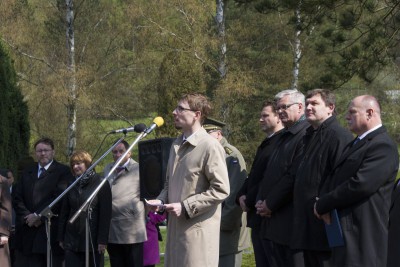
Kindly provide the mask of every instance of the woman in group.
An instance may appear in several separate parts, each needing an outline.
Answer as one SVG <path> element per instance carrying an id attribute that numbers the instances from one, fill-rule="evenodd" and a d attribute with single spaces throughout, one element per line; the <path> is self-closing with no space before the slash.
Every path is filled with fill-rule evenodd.
<path id="1" fill-rule="evenodd" d="M 76 179 L 82 176 L 79 181 L 68 193 L 63 201 L 59 219 L 58 239 L 61 247 L 65 250 L 65 267 L 85 267 L 86 235 L 85 236 L 86 223 L 86 219 L 89 218 L 89 265 L 95 267 L 102 266 L 104 261 L 104 253 L 107 245 L 111 214 L 111 190 L 108 182 L 104 183 L 97 195 L 90 203 L 88 213 L 82 212 L 72 224 L 68 222 L 75 213 L 89 197 L 101 182 L 101 177 L 93 170 L 87 173 L 84 172 L 91 166 L 92 159 L 90 154 L 85 151 L 79 151 L 73 153 L 70 159 L 70 167 L 72 172 Z"/>

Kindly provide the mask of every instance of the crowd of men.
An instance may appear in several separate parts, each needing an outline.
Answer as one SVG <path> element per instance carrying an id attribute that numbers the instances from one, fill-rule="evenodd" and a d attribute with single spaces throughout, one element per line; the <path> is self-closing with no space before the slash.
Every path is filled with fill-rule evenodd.
<path id="1" fill-rule="evenodd" d="M 224 123 L 210 118 L 211 105 L 206 96 L 199 94 L 188 94 L 183 96 L 172 113 L 175 127 L 183 133 L 173 142 L 170 151 L 164 188 L 156 199 L 150 200 L 148 208 L 155 212 L 168 212 L 167 238 L 164 263 L 168 267 L 187 266 L 232 267 L 241 266 L 243 250 L 250 246 L 247 227 L 251 228 L 251 238 L 257 267 L 317 267 L 398 266 L 397 253 L 400 248 L 400 205 L 397 200 L 400 192 L 395 181 L 399 165 L 397 146 L 391 139 L 381 121 L 381 108 L 377 99 L 369 95 L 356 96 L 350 103 L 345 117 L 349 131 L 341 126 L 336 117 L 336 105 L 334 93 L 323 89 L 315 89 L 303 94 L 296 90 L 285 90 L 278 93 L 274 99 L 263 104 L 259 121 L 260 127 L 266 137 L 258 147 L 251 169 L 247 174 L 243 155 L 223 137 Z M 44 138 L 37 141 L 34 146 L 37 162 L 25 169 L 13 194 L 13 205 L 16 215 L 15 245 L 17 257 L 14 265 L 18 267 L 45 267 L 50 253 L 53 267 L 63 266 L 65 245 L 61 242 L 57 216 L 51 217 L 51 228 L 41 212 L 75 180 L 69 168 L 54 159 L 54 145 L 51 139 Z M 114 162 L 106 166 L 104 173 L 109 181 L 111 207 L 107 232 L 108 241 L 94 242 L 99 253 L 109 250 L 111 267 L 143 266 L 143 244 L 146 240 L 146 209 L 140 198 L 139 166 L 127 151 L 130 145 L 123 140 L 113 150 Z M 1 218 L 0 266 L 9 266 L 1 261 L 8 252 L 7 241 L 10 220 Z M 9 193 L 1 195 L 1 216 L 10 212 L 10 201 L 2 201 Z M 84 264 L 82 248 L 73 264 L 74 267 L 80 262 Z M 82 173 L 78 162 L 71 162 L 72 172 Z M 62 207 L 61 202 L 52 207 L 52 212 L 57 215 Z M 331 243 L 332 235 L 342 243 Z M 332 225 L 338 227 L 338 232 L 332 232 Z M 46 242 L 50 230 L 51 242 Z M 1 185 L 6 185 L 3 175 Z"/>

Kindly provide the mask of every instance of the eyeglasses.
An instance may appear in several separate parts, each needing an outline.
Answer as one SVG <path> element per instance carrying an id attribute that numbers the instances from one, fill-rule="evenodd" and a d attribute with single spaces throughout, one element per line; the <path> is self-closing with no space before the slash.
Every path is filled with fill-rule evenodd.
<path id="1" fill-rule="evenodd" d="M 43 149 L 41 150 L 36 150 L 35 152 L 39 154 L 44 153 L 42 152 L 47 153 L 48 153 L 52 151 L 52 150 L 47 149 Z"/>
<path id="2" fill-rule="evenodd" d="M 293 105 L 297 104 L 301 104 L 299 103 L 293 103 L 291 104 L 290 104 L 278 106 L 276 108 L 277 111 L 282 110 L 286 110 Z"/>
<path id="3" fill-rule="evenodd" d="M 195 112 L 196 111 L 189 108 L 185 108 L 179 105 L 179 107 L 178 105 L 175 109 L 176 112 L 177 110 L 177 113 L 182 113 L 184 111 L 191 111 Z"/>

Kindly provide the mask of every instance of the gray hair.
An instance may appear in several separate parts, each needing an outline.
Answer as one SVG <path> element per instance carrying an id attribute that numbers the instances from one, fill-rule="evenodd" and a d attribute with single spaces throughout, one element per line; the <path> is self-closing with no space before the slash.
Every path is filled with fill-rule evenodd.
<path id="1" fill-rule="evenodd" d="M 305 105 L 305 96 L 299 91 L 295 89 L 289 89 L 281 91 L 277 94 L 276 94 L 274 98 L 276 102 L 283 98 L 283 97 L 288 96 L 291 101 L 295 103 L 301 103 L 304 107 Z"/>

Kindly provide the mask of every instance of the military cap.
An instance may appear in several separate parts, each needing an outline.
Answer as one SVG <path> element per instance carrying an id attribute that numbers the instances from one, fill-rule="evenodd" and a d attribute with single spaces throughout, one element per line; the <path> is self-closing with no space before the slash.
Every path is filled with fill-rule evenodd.
<path id="1" fill-rule="evenodd" d="M 212 118 L 207 118 L 204 120 L 203 127 L 207 132 L 208 132 L 216 130 L 222 130 L 222 129 L 226 124 L 222 122 Z"/>

